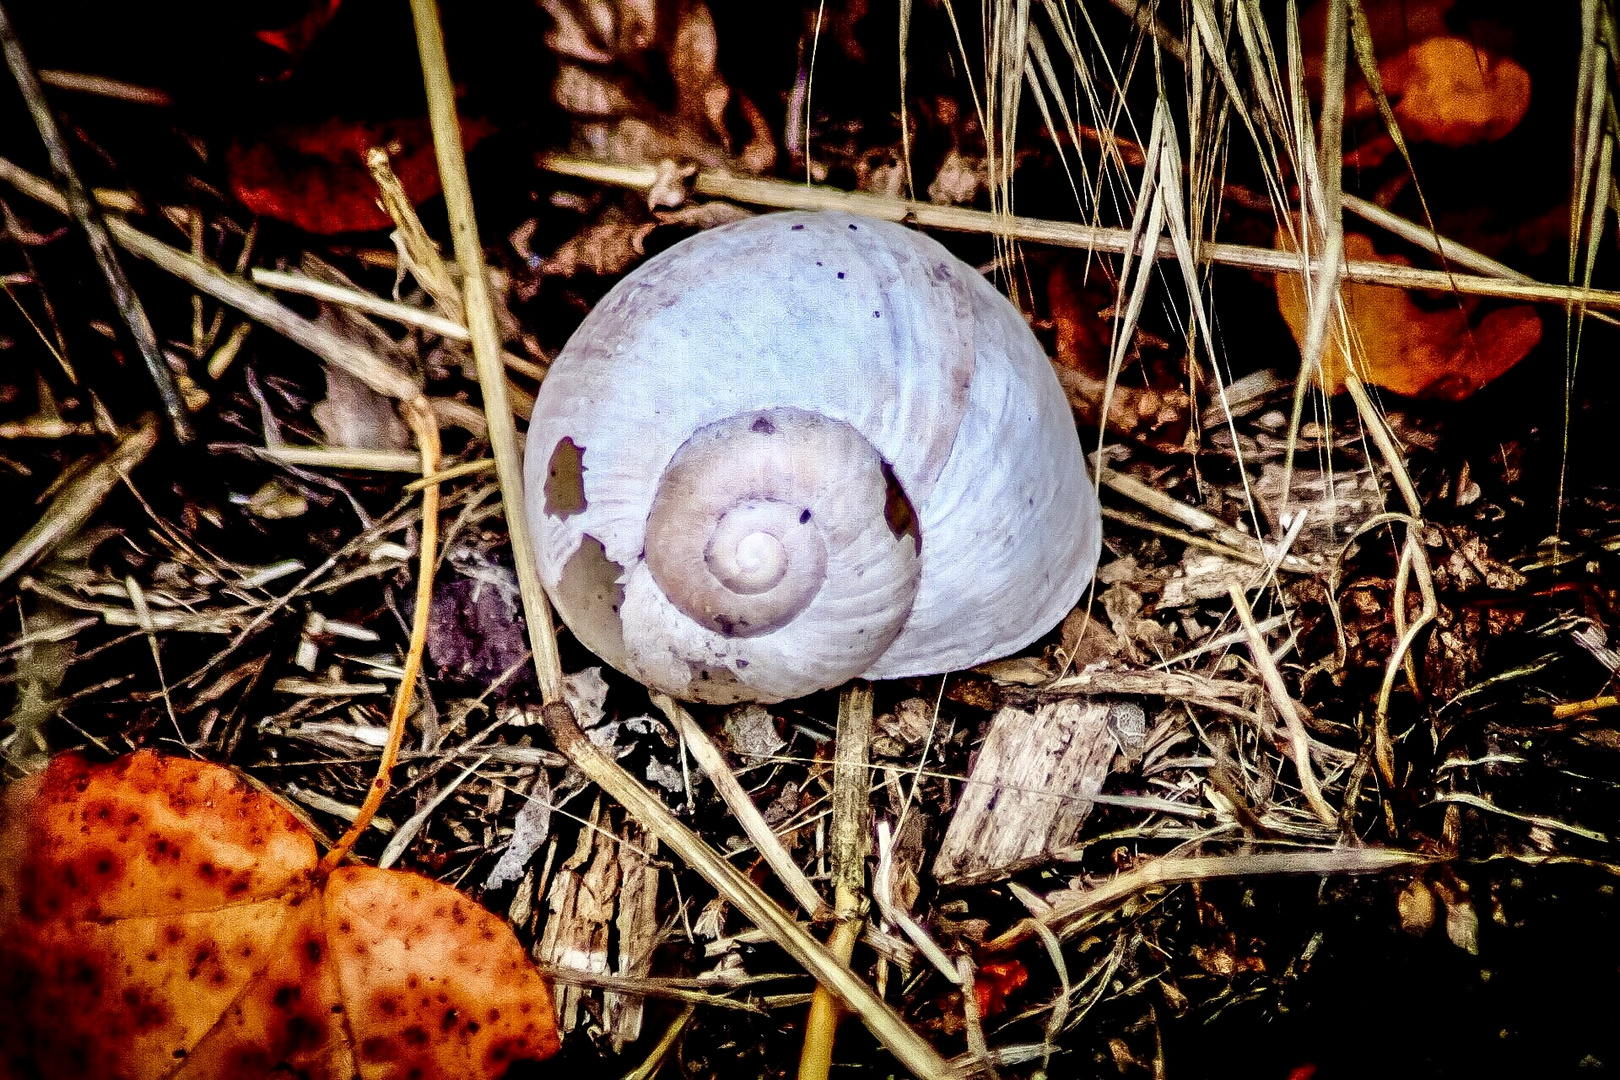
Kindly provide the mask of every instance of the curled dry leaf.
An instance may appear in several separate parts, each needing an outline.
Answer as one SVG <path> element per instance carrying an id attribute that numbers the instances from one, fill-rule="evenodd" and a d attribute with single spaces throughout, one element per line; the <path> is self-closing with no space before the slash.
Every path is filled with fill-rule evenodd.
<path id="1" fill-rule="evenodd" d="M 561 61 L 552 90 L 553 102 L 577 118 L 576 132 L 582 149 L 608 161 L 647 164 L 665 159 L 688 160 L 707 166 L 762 173 L 775 163 L 775 139 L 760 111 L 744 97 L 736 96 L 737 112 L 752 134 L 735 156 L 726 117 L 734 95 L 717 68 L 719 41 L 712 15 L 704 0 L 540 0 L 554 24 L 545 41 Z"/>
<path id="2" fill-rule="evenodd" d="M 311 413 L 329 446 L 354 448 L 403 450 L 410 445 L 410 436 L 391 400 L 344 371 L 328 366 L 325 370 L 328 397 L 312 406 Z"/>
<path id="3" fill-rule="evenodd" d="M 505 923 L 448 887 L 414 874 L 350 865 L 320 883 L 312 878 L 318 860 L 310 834 L 275 800 L 226 767 L 143 751 L 102 766 L 69 754 L 5 792 L 0 807 L 0 1001 L 0 1074 L 42 1078 L 90 1077 L 129 1080 L 291 1076 L 373 1080 L 499 1077 L 513 1061 L 545 1058 L 559 1046 L 548 991 Z"/>
<path id="4" fill-rule="evenodd" d="M 618 206 L 610 206 L 598 221 L 586 227 L 567 241 L 548 259 L 541 264 L 541 272 L 547 275 L 572 277 L 583 272 L 603 276 L 610 276 L 622 273 L 645 255 L 645 239 L 657 226 L 657 222 L 634 219 Z"/>
<path id="5" fill-rule="evenodd" d="M 365 154 L 371 147 L 388 147 L 393 167 L 409 199 L 417 204 L 439 193 L 439 174 L 426 117 L 411 117 L 376 124 L 335 118 L 316 124 L 279 126 L 257 136 L 234 141 L 227 150 L 226 167 L 233 195 L 253 213 L 290 223 L 311 233 L 326 234 L 381 229 L 392 225 L 392 218 L 379 206 L 376 185 L 365 165 Z M 492 124 L 476 119 L 462 119 L 461 128 L 464 146 L 468 150 L 494 131 Z"/>
<path id="6" fill-rule="evenodd" d="M 1451 298 L 1438 311 L 1420 308 L 1403 289 L 1350 283 L 1342 289 L 1358 372 L 1363 380 L 1406 396 L 1462 400 L 1512 367 L 1539 343 L 1542 331 L 1540 318 L 1530 304 L 1498 308 L 1476 318 L 1480 302 L 1477 297 Z M 1303 345 L 1307 332 L 1308 316 L 1303 290 L 1296 274 L 1276 276 L 1279 308 L 1296 341 Z M 1342 391 L 1348 362 L 1342 338 L 1330 320 L 1330 335 L 1322 357 L 1322 384 L 1329 394 Z M 1377 255 L 1370 239 L 1362 234 L 1345 234 L 1345 257 L 1354 260 L 1382 260 L 1405 265 L 1405 258 Z M 1288 247 L 1283 233 L 1279 233 L 1279 246 Z"/>

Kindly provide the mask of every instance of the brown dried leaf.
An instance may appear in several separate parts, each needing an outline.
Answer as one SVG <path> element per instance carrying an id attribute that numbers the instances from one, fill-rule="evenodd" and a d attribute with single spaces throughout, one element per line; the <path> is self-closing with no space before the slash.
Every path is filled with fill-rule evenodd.
<path id="1" fill-rule="evenodd" d="M 1522 305 L 1495 309 L 1475 320 L 1478 298 L 1469 297 L 1432 311 L 1419 307 L 1403 289 L 1352 283 L 1342 288 L 1355 346 L 1356 368 L 1363 380 L 1407 396 L 1462 400 L 1510 369 L 1540 343 L 1542 324 L 1534 306 Z M 1276 281 L 1279 309 L 1298 343 L 1305 340 L 1309 320 L 1303 292 L 1297 275 L 1278 275 Z M 1322 383 L 1330 394 L 1342 391 L 1349 361 L 1342 341 L 1335 332 L 1322 352 Z M 1405 266 L 1408 261 L 1397 256 L 1378 256 L 1369 237 L 1348 232 L 1344 237 L 1347 260 L 1381 260 Z M 1280 231 L 1279 247 L 1288 247 Z"/>
<path id="2" fill-rule="evenodd" d="M 0 994 L 11 1006 L 0 1017 L 0 1060 L 23 1076 L 181 1080 L 295 1075 L 315 1078 L 496 1077 L 515 1060 L 545 1058 L 559 1046 L 546 987 L 502 922 L 452 889 L 415 874 L 361 867 L 343 867 L 322 883 L 312 879 L 317 856 L 310 834 L 275 800 L 230 768 L 142 751 L 105 766 L 64 754 L 43 772 L 11 786 L 0 802 Z"/>
<path id="3" fill-rule="evenodd" d="M 603 276 L 614 276 L 621 273 L 645 255 L 644 240 L 657 226 L 656 222 L 633 221 L 619 207 L 610 207 L 597 222 L 587 227 L 560 247 L 542 266 L 542 274 L 570 277 L 582 272 Z"/>
<path id="4" fill-rule="evenodd" d="M 328 366 L 325 371 L 327 384 L 327 397 L 313 406 L 311 412 L 328 445 L 336 447 L 403 450 L 410 445 L 410 435 L 395 409 L 391 400 L 340 369 Z"/>
<path id="5" fill-rule="evenodd" d="M 1088 281 L 1079 265 L 1063 261 L 1054 267 L 1048 282 L 1048 295 L 1055 332 L 1056 373 L 1074 410 L 1089 424 L 1097 424 L 1101 418 L 1112 345 L 1112 324 L 1105 311 L 1113 305 L 1113 291 L 1095 270 Z M 1130 354 L 1111 396 L 1107 426 L 1118 433 L 1149 440 L 1167 450 L 1181 445 L 1190 424 L 1191 404 L 1184 367 L 1162 350 L 1154 347 L 1147 358 Z"/>
<path id="6" fill-rule="evenodd" d="M 726 115 L 735 97 L 718 68 L 720 43 L 711 11 L 703 0 L 540 0 L 555 24 L 545 41 L 563 59 L 553 89 L 553 101 L 580 119 L 576 132 L 581 149 L 610 161 L 641 164 L 673 159 L 749 172 L 763 172 L 775 164 L 775 139 L 755 106 L 738 96 L 736 108 L 754 135 L 735 158 Z"/>

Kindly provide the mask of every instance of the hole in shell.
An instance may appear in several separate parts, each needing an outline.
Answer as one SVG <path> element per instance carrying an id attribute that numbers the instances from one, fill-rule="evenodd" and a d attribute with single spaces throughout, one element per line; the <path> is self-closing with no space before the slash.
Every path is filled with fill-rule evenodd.
<path id="1" fill-rule="evenodd" d="M 885 482 L 885 519 L 896 540 L 909 536 L 915 545 L 915 551 L 920 553 L 921 543 L 920 528 L 912 505 L 891 466 L 886 461 L 882 466 L 882 472 Z"/>
<path id="2" fill-rule="evenodd" d="M 566 437 L 557 443 L 550 458 L 545 486 L 545 507 L 548 514 L 561 519 L 583 512 L 587 507 L 583 486 L 583 456 L 586 448 L 575 443 L 571 437 Z"/>
<path id="3" fill-rule="evenodd" d="M 558 584 L 556 601 L 576 635 L 586 645 L 611 663 L 624 657 L 623 629 L 620 613 L 626 592 L 618 580 L 623 576 L 623 567 L 606 556 L 604 544 L 588 533 L 564 566 Z"/>

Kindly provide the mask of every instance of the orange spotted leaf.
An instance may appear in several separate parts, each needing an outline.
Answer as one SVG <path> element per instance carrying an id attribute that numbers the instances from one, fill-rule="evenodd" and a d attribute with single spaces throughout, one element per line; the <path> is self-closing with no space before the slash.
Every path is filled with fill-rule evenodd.
<path id="1" fill-rule="evenodd" d="M 559 1047 L 548 990 L 505 923 L 447 886 L 415 874 L 360 867 L 343 867 L 322 883 L 313 879 L 317 856 L 312 838 L 282 806 L 230 768 L 142 751 L 102 766 L 69 754 L 0 795 L 0 1001 L 0 1075 L 121 1080 L 244 1080 L 288 1076 L 322 1080 L 442 1080 L 502 1076 L 514 1061 L 546 1058 Z"/>

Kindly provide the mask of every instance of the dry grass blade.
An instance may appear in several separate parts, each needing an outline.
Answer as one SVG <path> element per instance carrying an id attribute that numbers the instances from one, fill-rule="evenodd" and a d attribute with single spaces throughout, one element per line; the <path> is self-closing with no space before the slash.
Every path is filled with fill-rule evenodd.
<path id="1" fill-rule="evenodd" d="M 1047 130 L 1053 135 L 1055 148 L 1079 210 L 1084 214 L 1086 207 L 1086 198 L 1081 195 L 1081 185 L 1076 184 L 1062 145 L 1056 141 L 1056 134 L 1060 129 L 1053 122 L 1047 96 L 1047 88 L 1063 119 L 1063 129 L 1067 132 L 1081 170 L 1082 183 L 1088 195 L 1090 187 L 1084 157 L 1080 152 L 1081 140 L 1077 127 L 1050 56 L 1038 28 L 1032 23 L 1029 27 L 1029 57 L 1026 63 L 1026 76 Z"/>
<path id="2" fill-rule="evenodd" d="M 284 464 L 310 467 L 393 472 L 420 472 L 421 457 L 402 451 L 281 445 L 265 447 L 243 447 L 257 457 Z M 214 444 L 215 449 L 229 449 L 231 444 Z"/>
<path id="3" fill-rule="evenodd" d="M 1398 641 L 1387 663 L 1375 709 L 1374 736 L 1374 758 L 1384 783 L 1392 787 L 1397 783 L 1393 746 L 1389 731 L 1388 709 L 1396 677 L 1404 662 L 1408 662 L 1412 648 L 1422 630 L 1439 616 L 1439 605 L 1433 582 L 1433 574 L 1421 541 L 1423 522 L 1415 516 L 1385 512 L 1358 527 L 1350 542 L 1372 530 L 1387 524 L 1399 523 L 1405 526 L 1406 532 L 1395 577 L 1392 604 Z M 1407 625 L 1406 618 L 1407 582 L 1414 577 L 1418 584 L 1422 607 L 1417 618 Z"/>
<path id="4" fill-rule="evenodd" d="M 1276 561 L 1281 569 L 1297 573 L 1314 573 L 1319 569 L 1300 557 L 1283 553 L 1279 556 L 1276 546 L 1238 529 L 1198 508 L 1182 502 L 1160 490 L 1127 474 L 1110 472 L 1103 474 L 1103 486 L 1199 533 L 1208 533 L 1222 550 L 1237 553 L 1237 557 L 1261 566 L 1268 566 Z"/>
<path id="5" fill-rule="evenodd" d="M 765 1011 L 751 1002 L 738 1000 L 688 986 L 676 985 L 680 980 L 586 972 L 574 968 L 542 964 L 537 965 L 545 976 L 554 982 L 594 989 L 667 999 L 743 1012 L 761 1014 Z"/>
<path id="6" fill-rule="evenodd" d="M 1127 174 L 1125 161 L 1114 128 L 1121 119 L 1134 130 L 1134 121 L 1128 112 L 1123 114 L 1123 94 L 1116 94 L 1116 111 L 1110 115 L 1105 112 L 1098 94 L 1096 82 L 1080 51 L 1076 32 L 1059 0 L 1043 0 L 1044 7 L 1055 32 L 1071 62 L 1073 72 L 1085 96 L 1096 133 L 1102 143 L 1102 158 L 1095 186 L 1090 193 L 1090 200 L 1095 214 L 1100 200 L 1100 190 L 1105 180 L 1112 177 L 1125 187 Z M 1079 9 L 1095 39 L 1096 30 L 1082 4 Z M 1110 78 L 1117 88 L 1118 82 L 1104 52 L 1103 59 Z"/>
<path id="7" fill-rule="evenodd" d="M 430 119 L 454 248 L 462 270 L 463 302 L 485 407 L 489 440 L 496 466 L 530 641 L 543 698 L 548 703 L 562 700 L 562 671 L 549 604 L 542 589 L 526 521 L 522 468 L 494 313 L 488 291 L 488 279 L 471 196 L 452 82 L 435 0 L 412 0 L 411 6 L 427 93 Z"/>
<path id="8" fill-rule="evenodd" d="M 722 753 L 688 711 L 667 695 L 654 691 L 650 696 L 652 703 L 668 717 L 685 741 L 690 752 L 767 864 L 799 905 L 813 920 L 825 915 L 825 903 L 798 866 L 727 764 Z"/>
<path id="9" fill-rule="evenodd" d="M 1454 240 L 1436 236 L 1434 232 L 1369 201 L 1348 193 L 1341 193 L 1340 197 L 1343 208 L 1366 221 L 1389 231 L 1403 240 L 1478 274 L 1529 283 L 1532 278 Z"/>
<path id="10" fill-rule="evenodd" d="M 1114 6 L 1129 18 L 1142 30 L 1153 35 L 1159 47 L 1183 63 L 1187 62 L 1187 50 L 1183 42 L 1168 29 L 1158 17 L 1155 3 L 1144 3 L 1139 0 L 1111 0 Z"/>
<path id="11" fill-rule="evenodd" d="M 63 90 L 159 107 L 166 107 L 173 104 L 172 98 L 164 91 L 130 83 L 100 75 L 70 71 L 50 69 L 41 69 L 37 72 L 40 82 Z"/>
<path id="12" fill-rule="evenodd" d="M 433 333 L 452 341 L 465 342 L 470 341 L 470 335 L 463 325 L 445 317 L 407 304 L 387 300 L 367 293 L 288 272 L 254 268 L 251 275 L 253 282 L 266 287 L 338 304 Z"/>
<path id="13" fill-rule="evenodd" d="M 73 165 L 55 118 L 32 66 L 27 59 L 4 6 L 0 4 L 0 46 L 48 152 L 53 173 L 66 192 L 67 209 L 86 236 L 115 305 L 139 351 L 177 438 L 182 442 L 190 440 L 192 433 L 187 411 L 174 374 L 160 348 L 154 330 L 117 257 L 101 212 L 86 190 Z"/>
<path id="14" fill-rule="evenodd" d="M 1323 225 L 1327 241 L 1314 283 L 1308 273 L 1302 273 L 1309 318 L 1299 375 L 1296 380 L 1284 462 L 1284 505 L 1291 486 L 1297 442 L 1307 393 L 1320 374 L 1330 315 L 1342 309 L 1339 285 L 1344 247 L 1342 216 L 1342 150 L 1348 27 L 1348 10 L 1343 0 L 1330 0 L 1323 63 L 1323 103 L 1320 128 L 1321 142 L 1316 157 L 1314 194 L 1318 209 L 1317 220 Z M 1307 182 L 1304 193 L 1311 194 L 1313 185 Z M 1301 253 L 1308 250 L 1306 243 L 1300 244 Z M 1302 234 L 1309 235 L 1309 227 L 1302 227 Z"/>
<path id="15" fill-rule="evenodd" d="M 868 767 L 873 718 L 873 694 L 869 683 L 858 681 L 845 687 L 840 696 L 836 733 L 831 842 L 831 866 L 837 922 L 827 946 L 840 962 L 848 964 L 861 930 L 861 894 L 865 886 L 865 866 L 870 844 L 869 774 Z M 829 1073 L 839 1012 L 838 1005 L 826 988 L 818 985 L 812 997 L 798 1072 L 798 1080 L 825 1080 Z"/>
<path id="16" fill-rule="evenodd" d="M 50 503 L 41 517 L 0 559 L 0 581 L 5 581 L 79 530 L 128 471 L 140 463 L 156 445 L 158 432 L 155 420 L 149 417 L 104 460 L 62 489 Z"/>
<path id="17" fill-rule="evenodd" d="M 1329 875 L 1375 873 L 1429 863 L 1428 857 L 1404 851 L 1366 847 L 1257 852 L 1231 855 L 1157 858 L 1089 890 L 1058 896 L 1041 914 L 1022 921 L 983 946 L 986 952 L 1005 951 L 1035 936 L 1037 921 L 1062 939 L 1082 927 L 1084 918 L 1113 908 L 1136 893 L 1155 887 L 1226 878 L 1283 875 Z"/>
<path id="18" fill-rule="evenodd" d="M 465 314 L 462 295 L 440 253 L 418 217 L 413 203 L 392 169 L 387 150 L 374 146 L 367 152 L 366 163 L 380 194 L 380 201 L 396 225 L 395 242 L 405 267 L 418 281 L 460 335 L 456 340 L 471 341 L 464 326 Z"/>
<path id="19" fill-rule="evenodd" d="M 898 49 L 900 108 L 899 115 L 903 165 L 905 172 L 906 191 L 909 198 L 915 199 L 915 186 L 912 166 L 910 120 L 908 113 L 908 49 L 912 9 L 912 0 L 898 0 Z"/>
<path id="20" fill-rule="evenodd" d="M 1285 188 L 1281 180 L 1278 160 L 1269 125 L 1257 128 L 1243 99 L 1243 95 L 1227 54 L 1226 44 L 1217 30 L 1214 13 L 1208 0 L 1191 0 L 1192 21 L 1207 56 L 1219 75 L 1222 85 L 1256 148 L 1263 170 L 1267 187 L 1274 202 L 1281 204 L 1285 202 Z M 1261 92 L 1262 111 L 1269 114 L 1267 96 Z M 1255 84 L 1261 86 L 1262 80 L 1256 72 Z"/>
<path id="21" fill-rule="evenodd" d="M 919 203 L 891 197 L 703 170 L 693 178 L 694 190 L 701 195 L 775 209 L 837 210 L 936 229 L 1004 236 L 1008 239 L 1120 254 L 1136 250 L 1128 230 Z M 1620 292 L 1534 282 L 1529 283 L 1364 260 L 1344 261 L 1343 281 L 1549 303 L 1583 303 L 1592 308 L 1620 311 Z M 560 175 L 643 191 L 650 190 L 657 178 L 657 167 L 611 164 L 558 154 L 543 155 L 541 166 Z M 1299 274 L 1302 269 L 1299 253 L 1237 244 L 1209 242 L 1199 245 L 1199 261 L 1276 274 Z M 1176 258 L 1174 242 L 1165 236 L 1145 252 L 1156 258 Z M 1313 257 L 1303 269 L 1315 274 L 1322 260 Z"/>
<path id="22" fill-rule="evenodd" d="M 663 1036 L 657 1042 L 641 1065 L 624 1075 L 623 1080 L 654 1080 L 665 1064 L 669 1056 L 679 1044 L 695 1015 L 695 1005 L 691 1003 L 673 1020 Z"/>
<path id="23" fill-rule="evenodd" d="M 1163 140 L 1159 158 L 1159 199 L 1165 207 L 1165 220 L 1188 295 L 1188 303 L 1209 350 L 1214 350 L 1215 339 L 1198 280 L 1198 261 L 1195 255 L 1184 209 L 1181 160 L 1174 131 L 1169 119 L 1168 104 L 1161 99 L 1160 107 L 1169 135 Z M 1212 362 L 1211 368 L 1218 398 L 1235 448 L 1239 446 L 1236 423 L 1217 364 Z M 1237 456 L 1245 503 L 1257 525 L 1261 519 L 1256 506 L 1241 451 L 1237 450 Z M 1192 351 L 1192 342 L 1189 338 L 1189 356 Z"/>
<path id="24" fill-rule="evenodd" d="M 1123 312 L 1116 307 L 1111 349 L 1101 407 L 1101 415 L 1108 416 L 1125 358 L 1134 335 L 1152 277 L 1154 260 L 1145 258 L 1135 264 L 1134 257 L 1146 238 L 1151 244 L 1159 241 L 1165 217 L 1164 192 L 1158 181 L 1160 172 L 1155 166 L 1169 121 L 1165 104 L 1161 97 L 1155 109 L 1142 178 L 1130 231 L 1130 245 L 1125 249 L 1119 276 L 1121 294 L 1129 286 L 1129 298 Z M 1098 449 L 1093 480 L 1100 487 L 1106 472 L 1102 449 L 1107 436 L 1107 425 L 1100 425 L 1098 436 Z M 1134 282 L 1131 275 L 1133 264 L 1136 271 Z"/>
<path id="25" fill-rule="evenodd" d="M 1251 610 L 1240 586 L 1234 583 L 1228 586 L 1234 608 L 1245 631 L 1253 660 L 1261 674 L 1277 712 L 1284 722 L 1290 737 L 1291 756 L 1299 776 L 1301 788 L 1310 807 L 1324 825 L 1337 825 L 1338 815 L 1325 801 L 1310 761 L 1310 741 L 1301 719 L 1268 647 L 1256 624 Z"/>

